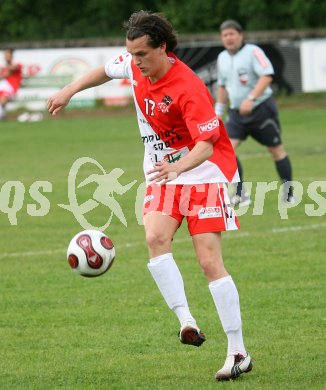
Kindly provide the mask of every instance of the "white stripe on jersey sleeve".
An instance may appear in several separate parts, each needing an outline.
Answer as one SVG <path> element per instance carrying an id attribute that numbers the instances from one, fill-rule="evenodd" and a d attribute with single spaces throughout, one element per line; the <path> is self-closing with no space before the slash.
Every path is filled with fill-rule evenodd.
<path id="1" fill-rule="evenodd" d="M 129 52 L 125 52 L 118 55 L 116 56 L 107 61 L 105 65 L 105 71 L 106 75 L 112 79 L 118 79 L 131 78 L 131 61 L 132 57 Z"/>

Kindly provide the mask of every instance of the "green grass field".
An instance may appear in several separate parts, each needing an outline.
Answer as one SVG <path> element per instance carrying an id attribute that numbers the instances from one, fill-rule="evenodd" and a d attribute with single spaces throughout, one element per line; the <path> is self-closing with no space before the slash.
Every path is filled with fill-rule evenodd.
<path id="1" fill-rule="evenodd" d="M 288 211 L 288 219 L 281 219 L 277 206 L 277 191 L 271 191 L 266 197 L 262 215 L 255 215 L 253 206 L 240 218 L 241 230 L 224 234 L 223 250 L 226 266 L 233 277 L 240 293 L 245 343 L 254 360 L 254 370 L 237 381 L 225 383 L 213 381 L 213 374 L 225 362 L 226 338 L 221 328 L 206 281 L 197 264 L 186 227 L 182 225 L 174 242 L 175 258 L 183 274 L 190 307 L 208 341 L 199 349 L 183 345 L 177 339 L 178 321 L 165 305 L 147 269 L 147 251 L 143 236 L 143 227 L 138 224 L 135 214 L 135 199 L 143 181 L 142 164 L 143 149 L 134 115 L 114 115 L 73 118 L 67 114 L 37 123 L 18 123 L 12 120 L 0 124 L 1 163 L 0 168 L 0 298 L 0 389 L 216 389 L 325 389 L 326 272 L 325 253 L 326 214 L 325 193 L 326 116 L 323 108 L 305 110 L 288 108 L 281 112 L 284 143 L 292 159 L 294 179 L 302 184 L 303 196 L 301 203 Z M 128 223 L 126 228 L 115 216 L 106 231 L 115 243 L 117 254 L 113 268 L 102 277 L 91 279 L 80 277 L 71 271 L 66 260 L 66 248 L 73 235 L 82 229 L 72 213 L 57 205 L 68 204 L 67 178 L 74 160 L 86 156 L 95 159 L 108 173 L 114 168 L 123 168 L 124 174 L 118 179 L 123 185 L 137 179 L 133 188 L 122 196 L 116 195 Z M 254 191 L 258 182 L 272 182 L 278 179 L 273 164 L 265 149 L 249 139 L 239 150 L 247 181 L 252 181 Z M 35 181 L 51 182 L 50 192 L 43 193 L 43 216 L 33 216 L 41 206 L 29 192 Z M 94 226 L 106 225 L 111 211 L 100 205 L 85 216 Z M 315 181 L 323 181 L 323 187 L 318 190 L 322 200 L 319 206 L 308 194 L 308 186 Z M 76 190 L 79 203 L 91 198 L 95 187 L 91 185 Z M 79 173 L 78 182 L 92 173 L 101 173 L 95 165 L 85 164 Z M 305 207 L 310 204 L 322 215 L 308 216 Z"/>

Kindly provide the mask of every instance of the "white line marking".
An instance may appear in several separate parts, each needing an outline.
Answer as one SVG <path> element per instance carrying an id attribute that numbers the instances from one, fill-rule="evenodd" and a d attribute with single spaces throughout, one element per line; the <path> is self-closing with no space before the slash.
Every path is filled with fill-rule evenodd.
<path id="1" fill-rule="evenodd" d="M 37 251 L 21 252 L 17 252 L 1 253 L 0 255 L 0 259 L 6 258 L 17 257 L 25 257 L 34 256 L 47 255 L 51 255 L 55 253 L 63 252 L 67 251 L 64 249 L 55 249 L 51 250 L 45 250 Z"/>
<path id="2" fill-rule="evenodd" d="M 297 226 L 293 226 L 281 228 L 276 228 L 272 229 L 272 233 L 280 233 L 294 231 L 303 230 L 316 229 L 326 227 L 326 223 L 319 223 L 321 224 L 316 224 Z"/>
<path id="3" fill-rule="evenodd" d="M 223 236 L 223 240 L 228 239 L 236 239 L 245 237 L 271 233 L 275 234 L 289 232 L 322 228 L 326 228 L 326 223 L 321 223 L 317 224 L 293 226 L 281 228 L 274 228 L 269 231 L 253 233 L 245 232 L 239 232 L 235 234 L 229 234 Z M 3 259 L 17 257 L 29 257 L 47 255 L 51 255 L 57 253 L 67 253 L 65 248 L 58 249 L 23 252 L 18 252 L 0 253 L 0 260 Z M 118 251 L 120 246 L 120 248 L 131 248 L 143 245 L 145 245 L 144 241 L 141 242 L 127 243 L 123 245 L 116 245 Z M 179 239 L 175 239 L 174 242 L 181 243 L 191 241 L 190 237 Z"/>

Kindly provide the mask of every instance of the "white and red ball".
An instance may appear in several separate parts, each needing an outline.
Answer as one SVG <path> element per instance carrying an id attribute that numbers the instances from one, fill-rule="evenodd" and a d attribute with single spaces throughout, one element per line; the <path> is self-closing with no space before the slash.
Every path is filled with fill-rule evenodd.
<path id="1" fill-rule="evenodd" d="M 67 259 L 70 266 L 76 273 L 86 277 L 94 277 L 102 275 L 111 267 L 115 257 L 115 248 L 110 238 L 100 231 L 94 230 L 85 230 L 75 235 L 72 239 L 67 250 Z"/>

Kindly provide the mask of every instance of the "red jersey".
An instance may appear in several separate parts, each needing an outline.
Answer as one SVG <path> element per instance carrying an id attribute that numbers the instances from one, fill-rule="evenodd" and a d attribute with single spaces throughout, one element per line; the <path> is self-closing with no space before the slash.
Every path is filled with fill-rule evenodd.
<path id="1" fill-rule="evenodd" d="M 13 92 L 16 93 L 19 88 L 20 88 L 22 79 L 22 65 L 18 64 L 15 64 L 16 69 L 10 74 L 6 77 L 5 78 L 12 87 L 13 88 Z"/>
<path id="2" fill-rule="evenodd" d="M 152 168 L 156 162 L 164 160 L 172 163 L 180 159 L 190 152 L 197 142 L 210 140 L 213 144 L 214 150 L 212 157 L 195 168 L 181 174 L 174 180 L 166 184 L 193 184 L 223 182 L 235 182 L 239 181 L 237 166 L 234 151 L 225 129 L 223 122 L 217 117 L 213 107 L 213 100 L 206 86 L 189 67 L 172 54 L 169 54 L 169 59 L 172 65 L 168 72 L 155 83 L 151 83 L 148 77 L 144 77 L 132 61 L 132 56 L 127 52 L 105 63 L 106 74 L 111 78 L 129 78 L 132 85 L 140 132 L 145 147 L 144 164 L 145 177 L 147 171 Z"/>

